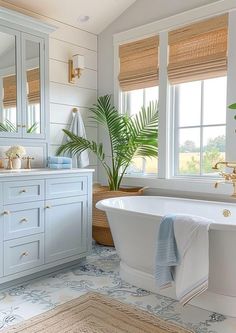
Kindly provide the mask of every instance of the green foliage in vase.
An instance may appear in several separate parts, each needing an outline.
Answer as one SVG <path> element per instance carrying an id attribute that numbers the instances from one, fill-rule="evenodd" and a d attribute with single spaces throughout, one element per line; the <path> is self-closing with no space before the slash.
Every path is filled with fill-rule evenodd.
<path id="1" fill-rule="evenodd" d="M 111 95 L 106 95 L 98 98 L 97 103 L 93 105 L 90 109 L 93 115 L 91 117 L 97 124 L 102 126 L 106 132 L 110 145 L 110 153 L 106 154 L 102 143 L 97 143 L 91 140 L 80 137 L 65 129 L 63 130 L 67 137 L 68 142 L 60 146 L 57 152 L 58 155 L 65 153 L 69 153 L 73 155 L 79 154 L 86 150 L 88 150 L 95 154 L 103 167 L 107 175 L 109 187 L 110 190 L 118 190 L 121 184 L 122 179 L 133 158 L 138 157 L 157 157 L 158 151 L 158 104 L 154 101 L 146 108 L 143 107 L 140 112 L 133 116 L 119 113 L 117 109 L 111 104 Z M 111 162 L 107 156 L 111 156 Z"/>

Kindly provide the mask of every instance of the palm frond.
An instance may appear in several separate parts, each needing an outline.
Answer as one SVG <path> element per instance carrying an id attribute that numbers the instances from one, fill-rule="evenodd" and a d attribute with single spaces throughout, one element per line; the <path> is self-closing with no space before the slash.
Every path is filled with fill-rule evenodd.
<path id="1" fill-rule="evenodd" d="M 92 119 L 106 128 L 110 142 L 111 150 L 111 165 L 107 160 L 103 149 L 103 145 L 78 136 L 67 130 L 63 130 L 69 140 L 58 148 L 57 155 L 66 152 L 72 155 L 79 154 L 88 149 L 98 157 L 107 174 L 109 187 L 114 190 L 119 189 L 120 184 L 126 170 L 133 158 L 137 156 L 150 157 L 156 157 L 158 153 L 158 104 L 153 102 L 146 108 L 142 108 L 138 114 L 132 117 L 119 113 L 115 107 L 111 103 L 111 95 L 107 95 L 98 98 L 97 102 L 90 110 L 93 114 Z"/>
<path id="2" fill-rule="evenodd" d="M 89 110 L 94 114 L 90 118 L 96 121 L 100 124 L 105 127 L 108 132 L 111 144 L 111 148 L 112 152 L 117 152 L 117 146 L 121 141 L 126 124 L 124 115 L 120 114 L 116 108 L 111 104 L 111 95 L 106 95 L 98 98 L 97 103 L 92 106 Z"/>
<path id="3" fill-rule="evenodd" d="M 119 155 L 122 160 L 121 164 L 123 166 L 130 163 L 133 158 L 139 156 L 157 156 L 158 152 L 158 104 L 152 102 L 146 109 L 142 108 L 138 114 L 131 118 L 128 124 L 128 133 L 127 135 L 129 139 L 125 146 L 120 148 Z"/>
<path id="4" fill-rule="evenodd" d="M 96 142 L 87 140 L 87 139 L 80 137 L 67 130 L 63 129 L 64 132 L 70 140 L 66 143 L 61 145 L 58 149 L 57 151 L 57 155 L 59 155 L 64 152 L 71 153 L 69 154 L 74 155 L 79 154 L 88 149 L 97 155 L 100 160 L 103 161 L 105 160 L 105 155 L 103 151 L 103 145 L 101 144 L 97 144 Z"/>
<path id="5" fill-rule="evenodd" d="M 5 122 L 6 123 L 0 123 L 0 131 L 7 132 L 16 132 L 16 127 L 10 120 L 6 119 Z"/>
<path id="6" fill-rule="evenodd" d="M 33 123 L 31 127 L 27 129 L 27 133 L 32 133 L 36 132 L 36 131 L 38 127 L 38 123 L 36 122 L 34 123 Z"/>

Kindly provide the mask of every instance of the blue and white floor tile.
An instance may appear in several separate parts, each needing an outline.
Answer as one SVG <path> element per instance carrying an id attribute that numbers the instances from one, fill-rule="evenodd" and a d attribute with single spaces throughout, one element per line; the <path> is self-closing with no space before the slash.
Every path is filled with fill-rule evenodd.
<path id="1" fill-rule="evenodd" d="M 206 311 L 189 305 L 184 307 L 180 306 L 177 301 L 155 294 L 149 292 L 128 284 L 121 280 L 119 276 L 119 260 L 114 249 L 98 246 L 94 246 L 93 253 L 79 264 L 69 269 L 61 271 L 52 276 L 52 275 L 33 280 L 23 285 L 8 289 L 0 292 L 0 329 L 2 329 L 27 319 L 54 308 L 58 305 L 80 296 L 90 291 L 96 291 L 110 296 L 123 302 L 129 303 L 158 316 L 164 319 L 191 329 L 196 333 L 236 333 L 236 319 L 232 318 L 228 318 L 222 315 Z"/>

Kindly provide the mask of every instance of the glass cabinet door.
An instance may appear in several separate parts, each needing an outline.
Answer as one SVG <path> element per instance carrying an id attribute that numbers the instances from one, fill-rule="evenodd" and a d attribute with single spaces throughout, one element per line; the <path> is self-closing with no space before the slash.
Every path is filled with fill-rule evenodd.
<path id="1" fill-rule="evenodd" d="M 23 113 L 23 137 L 38 138 L 44 137 L 44 129 L 45 131 L 43 112 L 43 79 L 44 81 L 43 72 L 44 62 L 43 51 L 43 40 L 37 37 L 25 34 L 23 34 L 22 37 L 23 65 L 22 67 L 24 72 L 23 75 L 23 99 L 22 97 L 23 105 L 23 110 L 26 110 Z"/>
<path id="2" fill-rule="evenodd" d="M 19 59 L 19 54 L 20 50 L 19 45 L 20 39 L 20 35 L 15 31 L 7 28 L 1 27 L 0 32 L 0 137 L 21 137 L 21 92 L 20 71 L 20 67 L 18 63 Z"/>

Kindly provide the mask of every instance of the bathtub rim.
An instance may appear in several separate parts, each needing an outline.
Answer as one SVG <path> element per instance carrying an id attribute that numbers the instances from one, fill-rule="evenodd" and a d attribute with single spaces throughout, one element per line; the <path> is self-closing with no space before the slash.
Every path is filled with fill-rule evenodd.
<path id="1" fill-rule="evenodd" d="M 154 218 L 159 215 L 155 214 L 147 213 L 125 209 L 123 209 L 109 205 L 106 204 L 114 200 L 123 200 L 127 201 L 129 199 L 135 200 L 137 198 L 134 196 L 125 196 L 123 197 L 103 199 L 96 203 L 96 208 L 97 208 L 103 211 L 108 212 L 116 213 L 118 212 L 123 215 L 125 214 L 132 215 L 137 214 L 137 215 L 149 218 Z M 227 202 L 213 201 L 206 200 L 192 199 L 175 197 L 157 196 L 144 196 L 142 197 L 138 196 L 139 200 L 144 197 L 147 198 L 157 199 L 158 198 L 170 200 L 174 200 L 188 202 L 193 202 L 200 203 L 202 202 L 210 204 L 234 205 L 234 203 Z M 210 230 L 231 231 L 236 231 L 236 222 L 235 220 L 235 224 L 229 223 L 221 223 L 214 221 L 210 226 Z M 224 209 L 224 207 L 221 208 Z M 162 217 L 161 214 L 160 217 Z"/>

